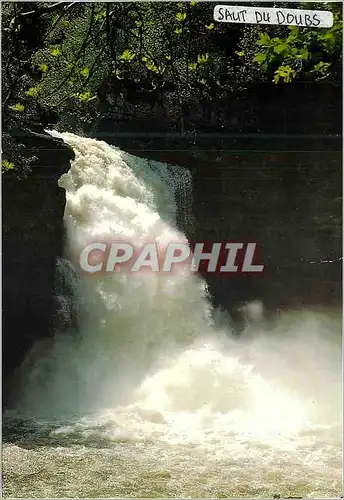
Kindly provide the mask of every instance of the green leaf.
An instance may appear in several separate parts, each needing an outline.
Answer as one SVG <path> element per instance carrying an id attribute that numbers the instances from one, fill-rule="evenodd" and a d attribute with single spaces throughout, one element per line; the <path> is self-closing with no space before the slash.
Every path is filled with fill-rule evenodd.
<path id="1" fill-rule="evenodd" d="M 15 168 L 15 164 L 7 160 L 2 160 L 2 163 L 1 164 L 3 169 L 6 170 L 13 170 Z"/>
<path id="2" fill-rule="evenodd" d="M 208 24 L 210 25 L 205 25 L 206 29 L 211 30 L 214 28 L 215 24 L 213 23 Z"/>
<path id="3" fill-rule="evenodd" d="M 326 63 L 322 61 L 316 64 L 311 72 L 314 73 L 319 73 L 323 75 L 324 75 L 327 73 L 329 68 L 331 64 L 330 63 Z"/>
<path id="4" fill-rule="evenodd" d="M 259 36 L 260 37 L 257 43 L 260 46 L 269 46 L 271 44 L 271 40 L 270 36 L 264 33 L 260 33 Z"/>
<path id="5" fill-rule="evenodd" d="M 94 18 L 96 21 L 100 21 L 104 19 L 106 16 L 106 11 L 104 10 L 96 14 Z"/>
<path id="6" fill-rule="evenodd" d="M 275 71 L 273 80 L 275 84 L 279 83 L 280 79 L 281 80 L 285 83 L 290 83 L 295 76 L 296 74 L 295 70 L 293 70 L 289 65 L 287 66 L 281 66 Z"/>
<path id="7" fill-rule="evenodd" d="M 47 72 L 48 68 L 49 68 L 47 64 L 45 63 L 40 63 L 38 66 L 38 68 L 42 73 Z"/>
<path id="8" fill-rule="evenodd" d="M 191 70 L 196 70 L 197 68 L 197 63 L 189 63 L 188 68 Z"/>
<path id="9" fill-rule="evenodd" d="M 142 21 L 136 21 L 135 23 L 137 27 L 141 27 L 142 25 Z"/>
<path id="10" fill-rule="evenodd" d="M 134 58 L 136 54 L 131 51 L 128 49 L 126 49 L 122 54 L 120 57 L 120 60 L 126 61 L 130 61 Z"/>
<path id="11" fill-rule="evenodd" d="M 209 56 L 208 52 L 207 54 L 201 54 L 197 56 L 197 60 L 198 64 L 205 64 L 208 60 Z"/>
<path id="12" fill-rule="evenodd" d="M 307 61 L 310 57 L 310 54 L 307 48 L 302 48 L 304 49 L 301 49 L 299 56 L 300 59 L 305 60 Z"/>
<path id="13" fill-rule="evenodd" d="M 289 47 L 288 46 L 286 43 L 281 43 L 279 44 L 274 46 L 274 52 L 279 55 L 288 50 Z"/>
<path id="14" fill-rule="evenodd" d="M 182 28 L 176 28 L 175 31 L 176 34 L 181 34 L 183 32 Z"/>
<path id="15" fill-rule="evenodd" d="M 240 57 L 243 57 L 245 55 L 245 51 L 243 50 L 239 51 L 234 52 Z"/>
<path id="16" fill-rule="evenodd" d="M 332 30 L 328 30 L 324 33 L 319 34 L 317 38 L 321 42 L 323 46 L 329 50 L 331 49 L 331 48 L 335 43 L 335 36 Z"/>
<path id="17" fill-rule="evenodd" d="M 259 63 L 257 64 L 262 65 L 266 60 L 266 54 L 262 53 L 257 53 L 259 54 L 256 54 L 253 60 L 253 61 Z"/>
<path id="18" fill-rule="evenodd" d="M 81 101 L 89 102 L 93 100 L 97 99 L 97 95 L 93 94 L 93 96 L 88 90 L 87 92 L 81 93 L 77 93 L 73 95 L 76 98 Z"/>
<path id="19" fill-rule="evenodd" d="M 158 73 L 160 72 L 160 69 L 156 66 L 155 65 L 153 62 L 149 62 L 149 60 L 146 64 L 147 69 L 152 72 L 157 74 Z"/>
<path id="20" fill-rule="evenodd" d="M 185 13 L 180 12 L 176 14 L 176 18 L 179 22 L 183 22 L 186 18 L 186 13 Z"/>
<path id="21" fill-rule="evenodd" d="M 88 67 L 85 67 L 81 69 L 80 72 L 81 75 L 87 78 L 89 75 L 89 73 L 90 71 Z"/>
<path id="22" fill-rule="evenodd" d="M 32 97 L 37 97 L 37 96 L 39 93 L 39 86 L 36 86 L 32 87 L 27 91 L 25 93 L 27 96 Z"/>
<path id="23" fill-rule="evenodd" d="M 318 71 L 319 70 L 325 67 L 326 69 L 329 65 L 330 64 L 322 61 L 318 63 L 314 66 L 314 70 Z"/>
<path id="24" fill-rule="evenodd" d="M 17 112 L 21 112 L 24 111 L 25 108 L 24 105 L 23 105 L 19 103 L 16 104 L 8 107 L 12 110 Z"/>
<path id="25" fill-rule="evenodd" d="M 299 28 L 295 26 L 288 26 L 289 31 L 290 29 L 290 33 L 288 36 L 286 40 L 286 42 L 295 42 L 299 36 L 300 34 Z"/>
<path id="26" fill-rule="evenodd" d="M 190 6 L 195 6 L 197 3 L 197 1 L 190 1 Z"/>
<path id="27" fill-rule="evenodd" d="M 50 50 L 51 55 L 52 55 L 56 57 L 61 55 L 61 51 L 60 48 L 56 47 L 55 47 L 51 49 Z"/>

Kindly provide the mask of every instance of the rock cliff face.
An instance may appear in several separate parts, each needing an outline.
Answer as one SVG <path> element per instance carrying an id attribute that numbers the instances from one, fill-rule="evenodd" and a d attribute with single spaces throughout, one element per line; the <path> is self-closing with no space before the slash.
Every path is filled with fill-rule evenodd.
<path id="1" fill-rule="evenodd" d="M 63 253 L 63 219 L 65 204 L 65 191 L 58 186 L 58 178 L 70 168 L 70 160 L 74 158 L 74 152 L 60 140 L 43 133 L 25 132 L 17 139 L 28 148 L 37 158 L 32 165 L 32 173 L 25 179 L 20 180 L 10 175 L 3 175 L 2 193 L 3 197 L 3 326 L 3 354 L 4 400 L 6 404 L 8 382 L 16 367 L 18 367 L 35 340 L 44 338 L 52 334 L 52 319 L 54 315 L 54 283 L 57 258 Z"/>
<path id="2" fill-rule="evenodd" d="M 272 311 L 281 308 L 340 304 L 342 267 L 341 256 L 342 137 L 341 88 L 331 84 L 297 83 L 289 85 L 265 84 L 222 102 L 204 102 L 189 109 L 184 124 L 188 133 L 180 134 L 180 125 L 168 115 L 169 109 L 154 107 L 139 114 L 137 105 L 122 113 L 109 107 L 108 117 L 96 124 L 89 134 L 121 147 L 135 155 L 188 168 L 192 173 L 195 224 L 188 237 L 196 241 L 234 241 L 257 242 L 265 269 L 264 275 L 250 276 L 239 275 L 233 276 L 206 275 L 214 304 L 229 310 L 234 316 L 237 305 L 248 300 L 259 299 Z"/>

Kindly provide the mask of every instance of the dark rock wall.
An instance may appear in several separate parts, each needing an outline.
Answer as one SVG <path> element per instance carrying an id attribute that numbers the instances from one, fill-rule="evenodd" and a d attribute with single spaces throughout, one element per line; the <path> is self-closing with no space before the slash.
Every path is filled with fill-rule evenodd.
<path id="1" fill-rule="evenodd" d="M 28 178 L 19 180 L 10 175 L 3 175 L 2 190 L 2 206 L 3 228 L 2 244 L 3 256 L 2 274 L 3 282 L 3 355 L 4 401 L 7 397 L 6 388 L 9 377 L 22 361 L 26 352 L 30 349 L 34 341 L 47 337 L 52 333 L 52 319 L 54 315 L 54 288 L 56 261 L 63 251 L 63 219 L 65 204 L 65 191 L 58 187 L 58 178 L 70 168 L 70 161 L 75 155 L 62 141 L 43 134 L 24 133 L 19 139 L 38 157 Z"/>
<path id="2" fill-rule="evenodd" d="M 297 307 L 341 303 L 342 264 L 341 259 L 342 167 L 342 94 L 340 85 L 301 83 L 286 85 L 265 84 L 221 102 L 204 102 L 189 107 L 184 122 L 186 134 L 180 134 L 180 123 L 168 116 L 168 110 L 152 106 L 143 113 L 139 106 L 112 115 L 110 106 L 107 116 L 89 133 L 139 156 L 186 167 L 192 171 L 195 225 L 188 237 L 197 241 L 235 241 L 258 242 L 265 271 L 263 275 L 206 276 L 214 303 L 234 313 L 239 303 L 256 298 L 263 299 L 267 309 L 275 310 L 281 307 Z"/>
<path id="3" fill-rule="evenodd" d="M 342 127 L 342 93 L 341 84 L 321 84 L 297 82 L 288 85 L 263 84 L 239 94 L 229 95 L 227 99 L 196 102 L 185 107 L 182 124 L 175 108 L 169 108 L 166 102 L 138 103 L 103 103 L 101 118 L 84 130 L 87 135 L 115 143 L 124 150 L 138 151 L 143 150 L 150 151 L 188 149 L 234 149 L 245 140 L 246 150 L 253 147 L 257 143 L 246 138 L 241 140 L 242 134 L 281 134 L 280 141 L 286 140 L 286 135 L 295 139 L 298 134 L 308 135 L 317 134 L 340 134 Z M 236 135 L 236 140 L 223 142 L 223 136 L 229 133 Z M 197 138 L 197 133 L 204 133 L 201 142 Z M 208 139 L 204 139 L 204 134 L 211 134 Z M 180 137 L 182 131 L 186 136 Z"/>
<path id="4" fill-rule="evenodd" d="M 257 242 L 260 252 L 261 261 L 265 266 L 264 273 L 255 275 L 206 275 L 215 303 L 233 312 L 236 306 L 246 300 L 261 299 L 269 310 L 275 310 L 281 308 L 336 304 L 341 304 L 342 253 L 341 246 L 342 176 L 342 155 L 340 151 L 289 152 L 255 152 L 227 153 L 222 156 L 221 165 L 217 166 L 215 156 L 213 166 L 194 172 L 194 210 L 195 216 L 194 239 L 215 242 L 230 241 Z"/>

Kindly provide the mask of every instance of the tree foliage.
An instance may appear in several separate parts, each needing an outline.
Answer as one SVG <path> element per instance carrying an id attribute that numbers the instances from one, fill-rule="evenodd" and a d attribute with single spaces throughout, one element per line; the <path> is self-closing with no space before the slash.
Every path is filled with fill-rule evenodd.
<path id="1" fill-rule="evenodd" d="M 4 2 L 2 10 L 2 26 L 3 112 L 9 144 L 12 131 L 18 128 L 47 126 L 58 121 L 63 126 L 81 132 L 85 124 L 97 120 L 104 106 L 144 99 L 164 99 L 180 113 L 181 124 L 185 106 L 192 102 L 223 98 L 259 82 L 268 81 L 277 85 L 286 84 L 299 80 L 340 82 L 341 76 L 342 28 L 342 4 L 324 4 L 321 8 L 333 10 L 335 25 L 329 29 L 311 29 L 299 27 L 238 25 L 213 22 L 213 4 L 206 2 L 155 3 L 151 2 L 114 3 L 58 2 L 54 3 L 42 2 Z M 18 165 L 10 146 L 4 151 L 8 165 Z"/>
<path id="2" fill-rule="evenodd" d="M 340 4 L 329 4 L 329 8 L 334 12 L 334 24 L 332 28 L 326 29 L 316 29 L 300 28 L 296 26 L 290 26 L 283 36 L 274 36 L 266 32 L 259 33 L 257 44 L 260 49 L 253 59 L 259 66 L 262 72 L 268 75 L 274 74 L 273 83 L 289 83 L 296 78 L 302 78 L 319 81 L 340 79 L 342 52 L 342 33 L 341 8 Z"/>

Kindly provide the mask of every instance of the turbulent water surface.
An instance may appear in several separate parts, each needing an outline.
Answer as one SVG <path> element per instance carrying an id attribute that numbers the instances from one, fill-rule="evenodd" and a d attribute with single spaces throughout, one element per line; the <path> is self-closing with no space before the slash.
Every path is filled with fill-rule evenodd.
<path id="1" fill-rule="evenodd" d="M 8 497 L 269 497 L 273 495 L 309 497 L 337 497 L 342 494 L 341 465 L 341 320 L 339 311 L 297 311 L 284 313 L 272 324 L 250 328 L 239 341 L 232 339 L 230 330 L 212 324 L 204 282 L 181 266 L 173 275 L 121 273 L 85 276 L 70 272 L 67 280 L 74 280 L 80 312 L 80 331 L 56 336 L 55 342 L 36 345 L 23 367 L 21 390 L 14 410 L 5 413 L 3 454 L 4 494 Z M 130 156 L 102 142 L 62 133 L 62 138 L 74 148 L 76 156 L 71 169 L 59 182 L 67 191 L 66 222 L 69 238 L 66 254 L 72 262 L 85 245 L 91 242 L 120 239 L 137 244 L 155 240 L 162 246 L 167 242 L 185 241 L 185 236 L 176 229 L 176 198 L 184 197 L 188 223 L 190 200 L 186 187 L 190 180 L 185 172 L 182 177 L 171 167 Z"/>

